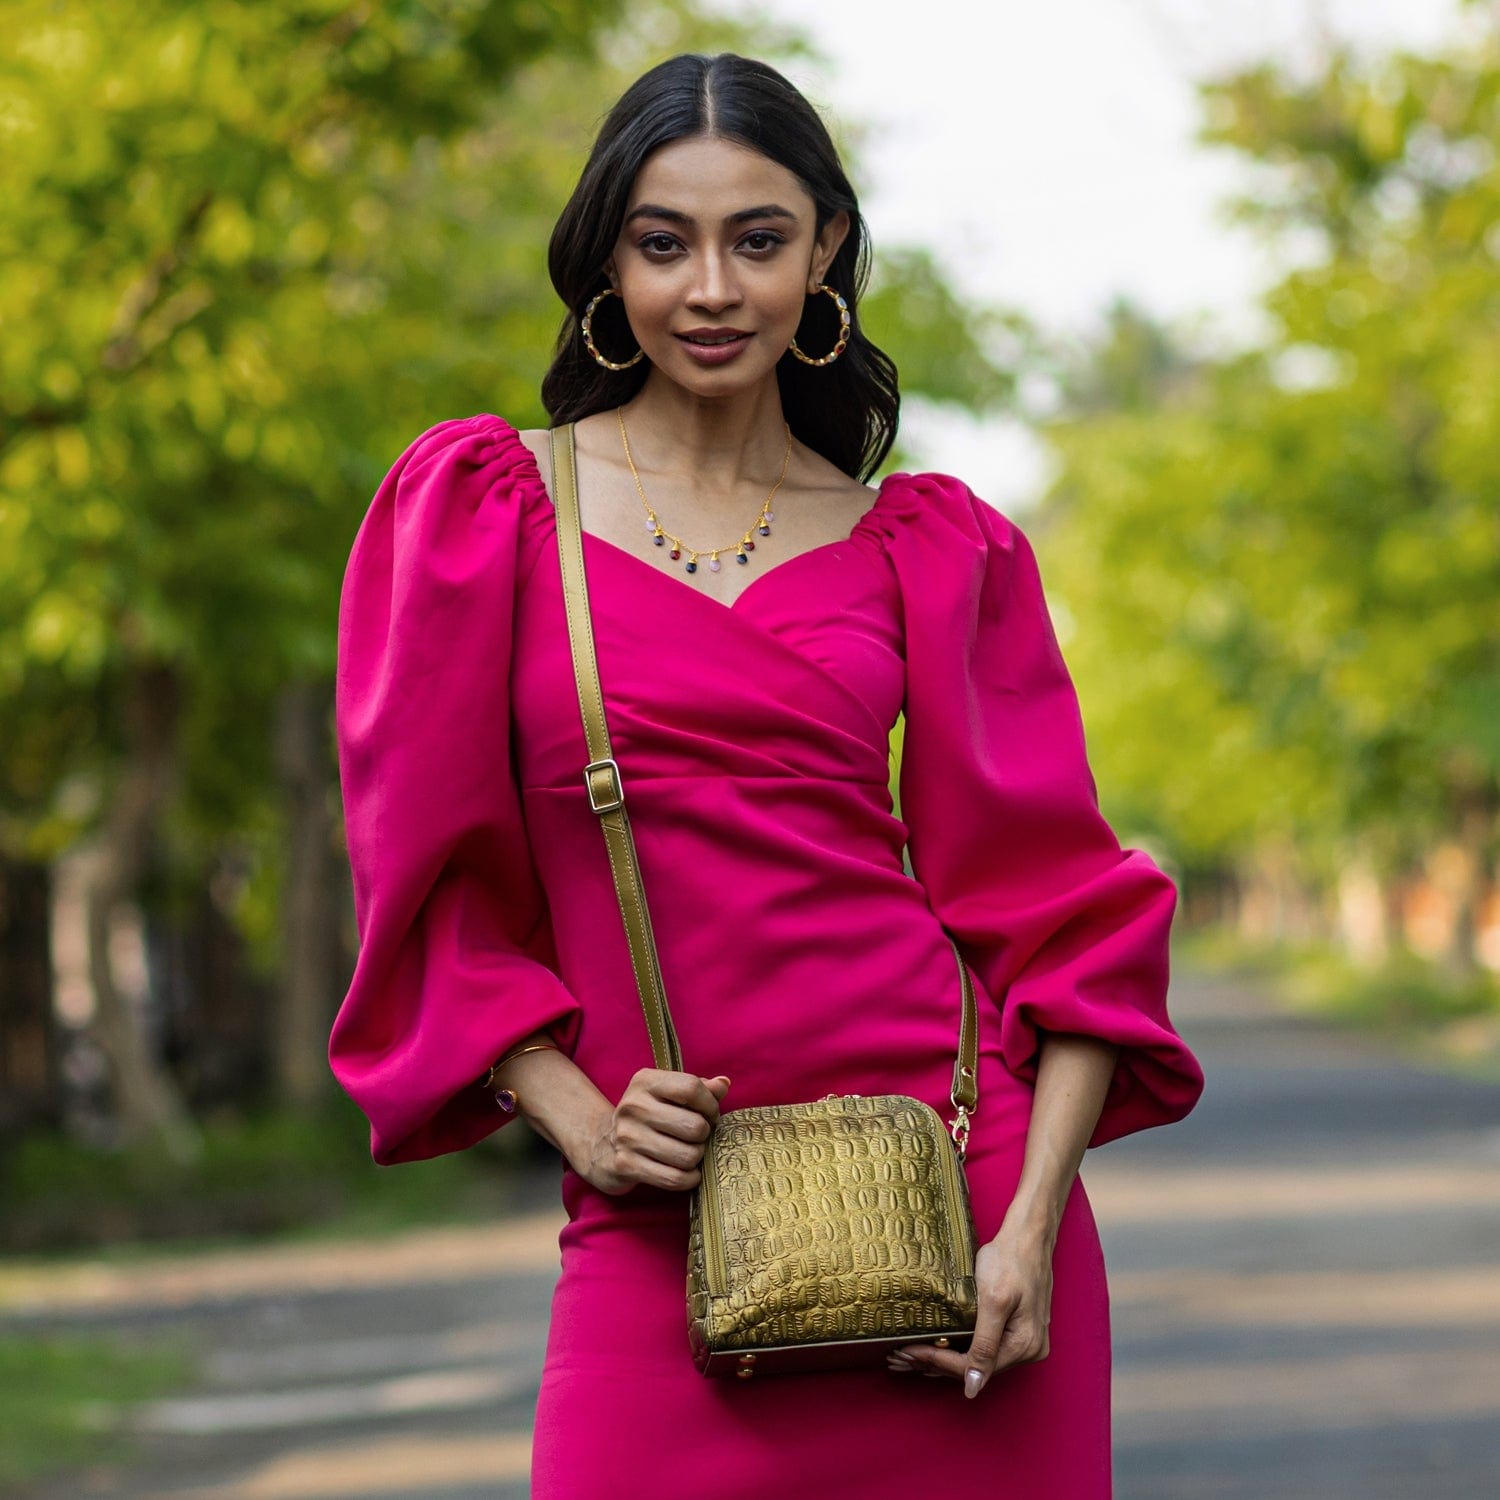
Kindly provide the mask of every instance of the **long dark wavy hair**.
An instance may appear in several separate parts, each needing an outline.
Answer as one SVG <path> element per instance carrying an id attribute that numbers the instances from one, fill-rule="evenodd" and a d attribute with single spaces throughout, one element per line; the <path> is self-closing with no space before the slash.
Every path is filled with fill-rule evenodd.
<path id="1" fill-rule="evenodd" d="M 555 226 L 549 244 L 549 273 L 567 312 L 542 389 L 543 402 L 554 426 L 624 404 L 642 388 L 650 366 L 645 360 L 619 373 L 600 366 L 588 352 L 579 326 L 585 306 L 610 283 L 603 267 L 616 243 L 635 176 L 653 150 L 679 139 L 709 135 L 744 145 L 792 171 L 815 204 L 817 233 L 840 208 L 849 214 L 850 228 L 824 278 L 849 304 L 852 321 L 849 342 L 839 359 L 824 367 L 807 366 L 788 350 L 776 367 L 783 413 L 796 438 L 863 483 L 877 470 L 894 442 L 900 408 L 896 365 L 862 331 L 857 303 L 869 276 L 868 230 L 829 133 L 816 111 L 784 76 L 763 62 L 730 53 L 683 53 L 652 67 L 621 96 L 604 121 L 574 192 Z M 826 292 L 809 298 L 796 337 L 799 348 L 819 356 L 835 345 L 839 311 Z M 612 296 L 597 307 L 593 325 L 596 344 L 611 359 L 626 359 L 634 347 L 620 299 Z"/>

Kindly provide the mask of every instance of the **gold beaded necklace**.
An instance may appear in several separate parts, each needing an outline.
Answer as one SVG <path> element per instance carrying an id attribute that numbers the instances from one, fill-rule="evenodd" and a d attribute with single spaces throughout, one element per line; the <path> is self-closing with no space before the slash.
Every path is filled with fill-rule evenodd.
<path id="1" fill-rule="evenodd" d="M 780 476 L 763 503 L 756 524 L 735 544 L 727 544 L 719 548 L 698 550 L 687 546 L 682 540 L 664 529 L 646 498 L 631 452 L 625 427 L 622 408 L 617 407 L 616 412 L 625 453 L 639 495 L 646 512 L 646 527 L 652 532 L 655 546 L 671 543 L 670 557 L 677 561 L 685 550 L 690 554 L 684 569 L 689 573 L 696 573 L 700 556 L 708 556 L 708 570 L 715 572 L 721 571 L 720 554 L 734 545 L 736 561 L 741 564 L 748 564 L 748 552 L 755 548 L 752 532 L 768 537 L 774 515 L 770 508 L 772 501 L 785 479 L 791 451 L 792 441 L 789 425 L 784 422 L 786 433 L 786 447 Z"/>

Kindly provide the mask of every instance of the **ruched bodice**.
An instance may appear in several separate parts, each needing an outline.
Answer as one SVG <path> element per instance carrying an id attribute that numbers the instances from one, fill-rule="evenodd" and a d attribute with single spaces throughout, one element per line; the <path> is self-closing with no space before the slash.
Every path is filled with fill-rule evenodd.
<path id="1" fill-rule="evenodd" d="M 889 502 L 889 483 L 846 539 L 774 564 L 752 580 L 729 607 L 601 538 L 585 532 L 585 562 L 597 649 L 617 758 L 642 778 L 738 776 L 860 782 L 878 788 L 889 811 L 888 739 L 903 701 L 905 672 L 899 585 L 879 540 L 879 513 Z M 581 787 L 578 701 L 550 691 L 562 601 L 552 506 L 530 451 L 522 445 L 515 491 L 529 539 L 528 588 L 519 600 L 513 699 L 518 708 L 517 772 L 523 787 Z M 765 711 L 771 698 L 780 710 L 772 720 Z"/>

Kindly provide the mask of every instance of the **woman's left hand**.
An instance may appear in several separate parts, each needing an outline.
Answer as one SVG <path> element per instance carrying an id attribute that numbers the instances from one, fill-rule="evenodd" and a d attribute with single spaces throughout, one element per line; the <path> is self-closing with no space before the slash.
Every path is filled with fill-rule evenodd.
<path id="1" fill-rule="evenodd" d="M 888 1366 L 895 1373 L 913 1372 L 962 1380 L 966 1396 L 975 1397 L 995 1373 L 1012 1365 L 1040 1360 L 1047 1357 L 1053 1280 L 1052 1262 L 1053 1238 L 1033 1228 L 1007 1220 L 993 1240 L 978 1248 L 975 1269 L 978 1310 L 975 1333 L 968 1352 L 939 1349 L 929 1342 L 907 1345 L 889 1355 Z"/>

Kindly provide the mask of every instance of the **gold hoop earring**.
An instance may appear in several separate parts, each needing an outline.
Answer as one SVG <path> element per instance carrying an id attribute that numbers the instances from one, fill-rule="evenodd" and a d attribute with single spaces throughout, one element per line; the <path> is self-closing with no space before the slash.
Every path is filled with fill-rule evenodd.
<path id="1" fill-rule="evenodd" d="M 839 310 L 840 326 L 836 342 L 830 353 L 820 358 L 811 357 L 800 351 L 794 336 L 790 345 L 790 351 L 801 361 L 813 366 L 825 366 L 837 360 L 844 350 L 849 340 L 851 328 L 851 317 L 848 305 L 843 296 L 826 283 L 821 283 L 816 292 L 825 292 L 833 298 Z"/>
<path id="2" fill-rule="evenodd" d="M 619 295 L 611 286 L 597 294 L 587 305 L 581 319 L 581 332 L 588 351 L 598 364 L 612 371 L 621 371 L 629 368 L 638 362 L 644 355 L 644 350 L 639 348 L 632 358 L 622 363 L 616 363 L 606 358 L 599 350 L 592 336 L 592 319 L 595 308 L 606 296 Z"/>

